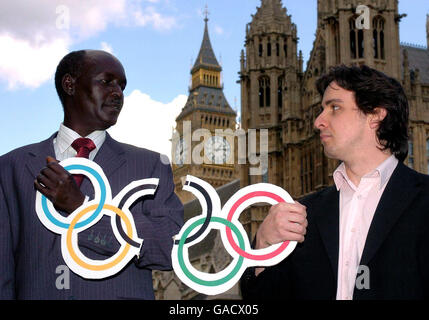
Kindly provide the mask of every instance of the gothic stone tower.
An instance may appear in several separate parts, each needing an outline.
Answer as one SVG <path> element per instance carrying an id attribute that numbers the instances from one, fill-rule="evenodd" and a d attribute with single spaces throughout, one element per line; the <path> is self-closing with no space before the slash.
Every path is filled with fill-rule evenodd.
<path id="1" fill-rule="evenodd" d="M 213 51 L 208 32 L 208 20 L 206 16 L 205 21 L 204 35 L 198 56 L 191 71 L 192 81 L 187 102 L 176 120 L 176 131 L 173 135 L 173 171 L 175 186 L 175 192 L 184 204 L 194 198 L 190 192 L 182 191 L 182 180 L 189 174 L 203 179 L 216 188 L 238 178 L 238 173 L 235 158 L 233 132 L 236 126 L 236 113 L 230 106 L 224 95 L 221 80 L 221 73 L 222 69 L 217 60 Z M 216 130 L 221 130 L 226 134 L 222 136 L 216 136 Z M 199 128 L 203 135 L 195 135 Z M 229 130 L 231 134 L 227 135 Z"/>
<path id="2" fill-rule="evenodd" d="M 400 58 L 399 23 L 402 17 L 398 12 L 398 0 L 318 0 L 318 25 L 315 43 L 310 61 L 314 64 L 322 64 L 327 67 L 339 64 L 365 64 L 398 79 L 400 78 Z M 326 61 L 317 61 L 321 48 Z M 364 5 L 370 10 L 357 12 L 359 5 Z"/>
<path id="3" fill-rule="evenodd" d="M 241 165 L 240 172 L 241 186 L 261 182 L 268 182 L 278 185 L 285 185 L 284 160 L 291 156 L 285 144 L 295 139 L 294 130 L 302 123 L 299 119 L 300 113 L 300 91 L 302 72 L 302 56 L 297 56 L 297 45 L 298 41 L 296 25 L 292 23 L 291 18 L 283 7 L 280 0 L 263 0 L 252 20 L 246 27 L 245 54 L 242 50 L 240 75 L 241 89 L 241 113 L 242 127 L 247 133 L 249 129 L 263 129 L 268 129 L 268 162 L 264 172 L 260 175 L 250 175 L 250 164 Z M 253 207 L 242 215 L 242 220 L 249 233 L 253 234 L 257 225 L 251 221 L 261 221 L 267 212 L 268 206 Z M 259 138 L 255 144 L 259 147 Z"/>

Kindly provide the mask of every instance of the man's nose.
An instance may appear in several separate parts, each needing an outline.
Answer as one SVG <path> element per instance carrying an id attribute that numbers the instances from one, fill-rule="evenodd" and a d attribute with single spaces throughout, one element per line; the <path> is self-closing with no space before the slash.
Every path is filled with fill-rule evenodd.
<path id="1" fill-rule="evenodd" d="M 122 99 L 123 97 L 123 93 L 122 88 L 118 83 L 114 82 L 112 82 L 111 87 L 111 95 L 117 99 Z"/>
<path id="2" fill-rule="evenodd" d="M 322 111 L 315 120 L 314 124 L 314 128 L 318 130 L 322 130 L 320 129 L 325 128 L 327 127 L 326 117 L 325 119 L 324 111 Z"/>

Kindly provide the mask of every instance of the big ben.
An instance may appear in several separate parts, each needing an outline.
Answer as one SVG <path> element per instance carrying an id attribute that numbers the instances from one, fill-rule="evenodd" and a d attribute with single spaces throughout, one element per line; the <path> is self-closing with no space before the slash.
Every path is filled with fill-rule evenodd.
<path id="1" fill-rule="evenodd" d="M 192 81 L 190 86 L 188 99 L 183 109 L 176 119 L 176 126 L 172 141 L 173 172 L 175 185 L 175 192 L 184 204 L 194 198 L 191 193 L 182 190 L 182 183 L 187 174 L 202 178 L 216 188 L 221 186 L 237 178 L 238 172 L 235 159 L 236 155 L 233 132 L 236 127 L 236 113 L 230 106 L 224 95 L 221 79 L 222 68 L 215 56 L 209 37 L 208 26 L 208 19 L 206 13 L 203 39 L 198 56 L 191 70 Z"/>

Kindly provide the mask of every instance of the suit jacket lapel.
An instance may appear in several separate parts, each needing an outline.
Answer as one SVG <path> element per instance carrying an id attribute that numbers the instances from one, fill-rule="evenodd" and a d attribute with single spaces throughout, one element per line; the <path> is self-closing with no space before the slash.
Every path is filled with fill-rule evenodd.
<path id="1" fill-rule="evenodd" d="M 37 144 L 35 144 L 33 149 L 28 152 L 30 157 L 28 161 L 26 161 L 26 166 L 29 170 L 34 178 L 38 175 L 41 169 L 46 166 L 46 156 L 50 156 L 55 158 L 55 153 L 53 145 L 53 141 L 57 134 L 58 133 L 54 133 L 51 137 Z"/>
<path id="2" fill-rule="evenodd" d="M 418 192 L 418 185 L 419 181 L 417 175 L 403 164 L 399 163 L 392 175 L 384 191 L 374 215 L 367 237 L 361 260 L 360 265 L 367 265 L 380 247 L 397 220 L 404 213 L 406 208 L 411 204 Z"/>
<path id="3" fill-rule="evenodd" d="M 316 217 L 316 221 L 323 243 L 325 247 L 336 279 L 337 279 L 338 269 L 339 241 L 339 193 L 334 187 L 330 187 L 320 195 L 320 200 L 316 204 L 317 207 L 315 209 L 317 213 Z"/>
<path id="4" fill-rule="evenodd" d="M 121 145 L 121 144 L 111 138 L 111 136 L 106 132 L 106 139 L 100 149 L 95 156 L 94 160 L 103 170 L 108 180 L 111 175 L 116 171 L 126 162 L 125 151 Z M 88 179 L 84 179 L 81 188 L 82 192 L 89 194 L 91 188 L 91 183 Z M 111 195 L 114 196 L 114 194 Z"/>
<path id="5" fill-rule="evenodd" d="M 117 170 L 126 162 L 126 158 L 124 155 L 125 151 L 121 145 L 121 144 L 111 138 L 109 134 L 107 133 L 105 141 L 93 161 L 100 165 L 107 178 Z M 46 166 L 46 157 L 49 156 L 55 157 L 55 153 L 53 145 L 53 141 L 57 134 L 55 132 L 51 137 L 35 145 L 29 152 L 29 159 L 26 163 L 26 166 L 34 178 L 38 175 L 41 169 Z M 90 192 L 91 188 L 91 183 L 88 179 L 84 179 L 81 188 L 82 192 Z"/>

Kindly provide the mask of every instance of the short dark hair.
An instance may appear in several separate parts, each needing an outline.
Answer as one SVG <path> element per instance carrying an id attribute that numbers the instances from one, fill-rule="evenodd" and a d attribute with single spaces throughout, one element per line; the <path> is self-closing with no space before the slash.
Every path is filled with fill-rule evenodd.
<path id="1" fill-rule="evenodd" d="M 63 58 L 58 65 L 56 70 L 55 77 L 55 85 L 57 93 L 62 104 L 64 107 L 65 97 L 65 92 L 62 86 L 62 80 L 65 74 L 70 74 L 73 78 L 78 78 L 81 74 L 81 70 L 85 60 L 86 50 L 75 51 L 71 52 L 65 56 Z"/>
<path id="2" fill-rule="evenodd" d="M 342 88 L 354 92 L 355 101 L 360 110 L 365 114 L 369 114 L 374 113 L 375 108 L 380 107 L 384 108 L 387 112 L 386 117 L 381 121 L 376 134 L 378 139 L 384 150 L 389 149 L 399 161 L 403 162 L 406 158 L 408 154 L 408 125 L 409 111 L 408 100 L 403 88 L 399 82 L 381 72 L 364 65 L 360 66 L 352 66 L 338 65 L 340 66 L 331 67 L 328 74 L 322 76 L 317 80 L 316 85 L 319 94 L 323 97 L 325 91 L 330 84 L 334 82 Z"/>

